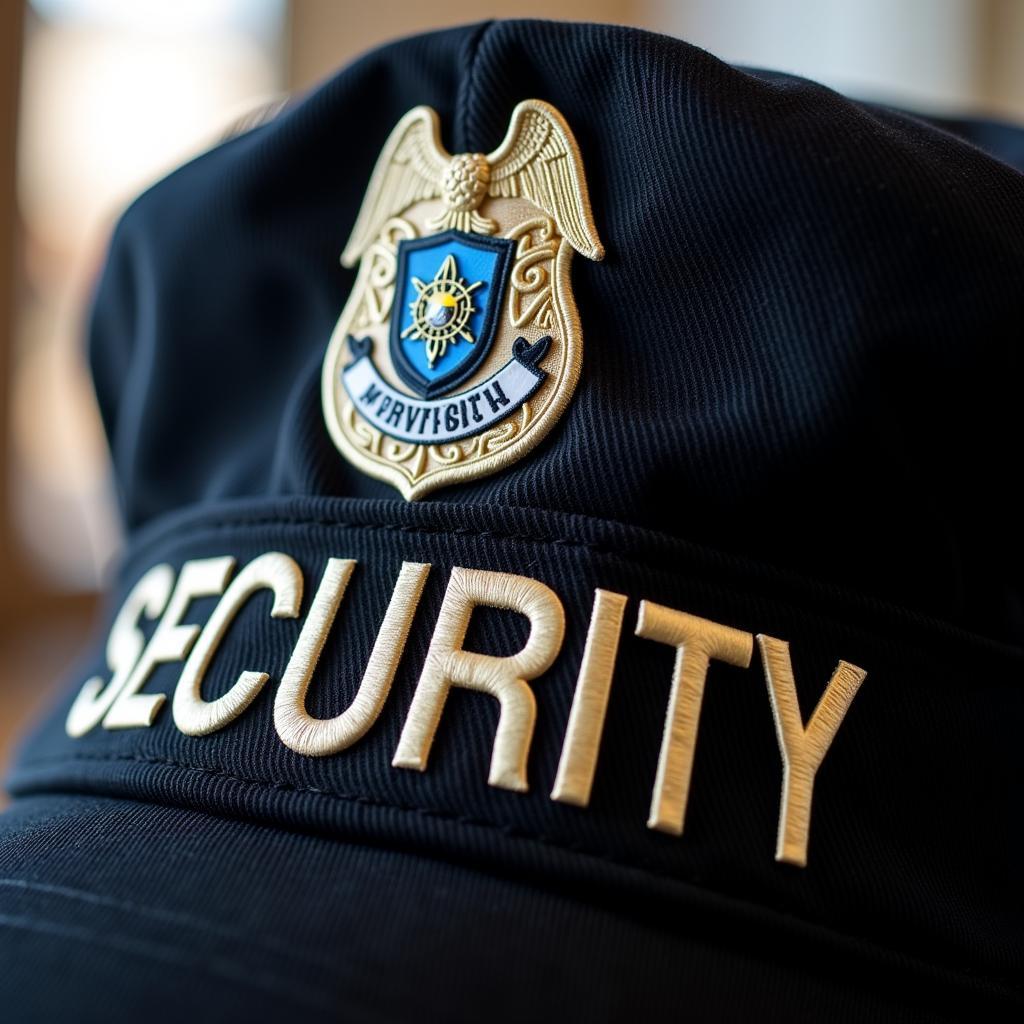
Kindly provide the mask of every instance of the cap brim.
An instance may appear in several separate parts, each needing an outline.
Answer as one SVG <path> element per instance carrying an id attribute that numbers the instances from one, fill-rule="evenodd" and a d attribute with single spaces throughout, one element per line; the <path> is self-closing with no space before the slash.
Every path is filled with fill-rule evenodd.
<path id="1" fill-rule="evenodd" d="M 702 930 L 700 916 L 667 930 L 625 907 L 596 907 L 523 877 L 509 878 L 415 854 L 257 825 L 178 807 L 83 795 L 21 798 L 0 820 L 0 984 L 6 1020 L 219 1020 L 470 1021 L 679 1019 L 729 1021 L 947 1019 L 933 1006 L 915 1011 L 894 1002 L 866 979 L 858 985 L 814 968 L 776 947 L 753 957 L 741 935 L 732 944 Z"/>

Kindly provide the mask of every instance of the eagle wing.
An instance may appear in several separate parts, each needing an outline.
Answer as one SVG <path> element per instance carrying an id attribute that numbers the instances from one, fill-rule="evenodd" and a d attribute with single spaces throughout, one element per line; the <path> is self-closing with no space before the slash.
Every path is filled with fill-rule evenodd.
<path id="1" fill-rule="evenodd" d="M 341 262 L 345 267 L 354 267 L 367 248 L 378 236 L 385 223 L 417 201 L 440 197 L 443 172 L 451 158 L 441 144 L 439 117 L 431 107 L 418 106 L 407 113 L 393 129 L 378 159 L 351 235 L 342 255 Z"/>
<path id="2" fill-rule="evenodd" d="M 593 261 L 603 259 L 604 251 L 593 220 L 580 152 L 569 127 L 557 110 L 541 100 L 525 100 L 515 107 L 505 140 L 486 158 L 491 166 L 489 195 L 499 197 L 521 196 L 530 200 L 553 217 L 560 233 L 577 252 Z"/>

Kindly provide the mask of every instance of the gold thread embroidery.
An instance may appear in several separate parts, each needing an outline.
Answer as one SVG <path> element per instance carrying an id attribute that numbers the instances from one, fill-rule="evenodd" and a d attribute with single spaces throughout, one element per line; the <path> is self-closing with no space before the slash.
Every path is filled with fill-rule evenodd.
<path id="1" fill-rule="evenodd" d="M 711 660 L 716 659 L 743 668 L 749 667 L 753 650 L 753 637 L 748 633 L 647 601 L 641 601 L 635 635 L 676 647 L 676 657 L 662 743 L 647 827 L 675 835 L 683 833 L 703 692 Z"/>
<path id="2" fill-rule="evenodd" d="M 594 778 L 627 598 L 620 594 L 599 589 L 595 593 L 595 600 L 562 751 L 551 795 L 552 799 L 582 807 L 588 806 Z"/>
<path id="3" fill-rule="evenodd" d="M 212 701 L 205 701 L 201 695 L 202 682 L 214 654 L 228 628 L 241 608 L 252 595 L 262 589 L 269 589 L 274 593 L 271 618 L 294 618 L 298 616 L 303 590 L 303 576 L 300 567 L 290 556 L 275 551 L 258 557 L 246 565 L 231 583 L 203 628 L 186 662 L 173 695 L 172 710 L 175 724 L 186 735 L 203 736 L 219 730 L 244 712 L 269 678 L 268 672 L 243 670 L 233 686 L 222 696 Z"/>
<path id="4" fill-rule="evenodd" d="M 165 694 L 143 694 L 139 692 L 155 668 L 160 664 L 184 659 L 200 631 L 199 625 L 180 623 L 193 599 L 205 596 L 220 596 L 235 565 L 235 559 L 228 556 L 185 562 L 165 611 L 137 664 L 102 721 L 104 729 L 119 729 L 151 725 L 166 699 Z"/>
<path id="5" fill-rule="evenodd" d="M 863 669 L 841 660 L 838 664 L 805 728 L 800 711 L 788 643 L 759 633 L 757 638 L 761 653 L 783 766 L 783 783 L 775 860 L 806 867 L 813 790 L 816 774 L 867 673 Z"/>
<path id="6" fill-rule="evenodd" d="M 518 329 L 534 327 L 545 332 L 553 327 L 552 294 L 551 275 L 559 244 L 553 221 L 546 216 L 525 221 L 508 232 L 507 237 L 517 242 L 516 257 L 510 279 L 509 314 L 512 324 Z"/>
<path id="7" fill-rule="evenodd" d="M 332 558 L 328 562 L 322 579 L 277 693 L 274 708 L 275 728 L 282 742 L 297 753 L 317 757 L 339 753 L 361 738 L 376 721 L 388 696 L 430 568 L 429 564 L 403 562 L 396 584 L 365 671 L 352 704 L 342 713 L 330 719 L 315 719 L 307 713 L 305 702 L 311 680 L 355 565 L 355 561 Z"/>
<path id="8" fill-rule="evenodd" d="M 353 327 L 359 331 L 385 323 L 391 314 L 394 295 L 395 277 L 397 269 L 396 251 L 399 240 L 416 238 L 416 228 L 409 221 L 396 217 L 388 220 L 382 227 L 379 238 L 369 247 L 360 268 L 356 291 L 362 294 L 363 300 L 355 315 Z"/>
<path id="9" fill-rule="evenodd" d="M 198 737 L 212 733 L 242 713 L 269 678 L 266 672 L 243 671 L 225 696 L 208 702 L 201 699 L 202 680 L 238 611 L 261 588 L 273 590 L 272 618 L 298 617 L 304 586 L 302 570 L 289 555 L 273 551 L 256 557 L 227 585 L 236 563 L 231 556 L 186 561 L 178 575 L 167 563 L 153 566 L 132 587 L 112 623 L 105 650 L 110 679 L 93 676 L 80 688 L 65 722 L 66 733 L 77 738 L 99 724 L 113 729 L 151 726 L 166 697 L 140 692 L 158 664 L 185 661 L 173 697 L 173 721 L 181 732 Z M 566 622 L 559 597 L 540 581 L 523 576 L 456 567 L 452 572 L 421 674 L 392 764 L 423 771 L 452 685 L 489 694 L 499 701 L 499 719 L 492 746 L 489 785 L 526 792 L 526 767 L 536 719 L 536 701 L 529 682 L 550 669 L 561 648 Z M 283 743 L 304 756 L 329 756 L 350 747 L 373 726 L 385 705 L 430 569 L 427 563 L 403 563 L 356 694 L 346 711 L 330 719 L 313 719 L 304 707 L 309 687 L 356 562 L 330 558 L 276 695 L 273 720 Z M 677 649 L 647 827 L 678 835 L 683 831 L 704 687 L 712 658 L 747 669 L 754 649 L 751 634 L 643 600 L 637 619 L 635 634 Z M 775 860 L 805 866 L 816 775 L 868 673 L 840 660 L 805 727 L 801 715 L 788 642 L 757 634 L 783 769 Z M 586 807 L 590 798 L 621 634 L 627 596 L 597 589 L 551 799 Z M 506 658 L 466 651 L 463 644 L 474 609 L 481 605 L 514 611 L 530 619 L 529 640 L 519 652 Z M 182 622 L 192 601 L 202 596 L 221 596 L 204 627 Z M 148 644 L 141 629 L 142 619 L 158 620 Z"/>
<path id="10" fill-rule="evenodd" d="M 159 564 L 148 570 L 129 592 L 111 627 L 106 647 L 106 662 L 112 674 L 109 682 L 105 686 L 101 677 L 95 676 L 85 682 L 70 709 L 65 726 L 67 734 L 72 737 L 80 737 L 100 724 L 135 667 L 146 645 L 144 636 L 138 625 L 141 615 L 153 621 L 164 612 L 175 582 L 175 572 L 169 564 Z"/>
<path id="11" fill-rule="evenodd" d="M 528 683 L 549 669 L 561 649 L 565 625 L 564 612 L 558 596 L 541 582 L 524 576 L 455 567 L 452 571 L 434 633 L 392 764 L 396 767 L 424 770 L 449 690 L 453 685 L 493 695 L 500 702 L 500 715 L 494 741 L 488 783 L 492 786 L 524 792 L 528 789 L 526 764 L 536 716 L 536 700 Z M 474 608 L 481 605 L 518 612 L 531 620 L 529 640 L 517 654 L 501 657 L 465 651 L 462 646 Z"/>

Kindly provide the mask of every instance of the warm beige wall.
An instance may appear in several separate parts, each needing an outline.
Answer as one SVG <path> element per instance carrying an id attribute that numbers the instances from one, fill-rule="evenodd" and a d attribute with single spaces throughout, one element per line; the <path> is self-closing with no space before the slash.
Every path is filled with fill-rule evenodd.
<path id="1" fill-rule="evenodd" d="M 316 82 L 353 57 L 384 41 L 434 28 L 495 18 L 534 17 L 570 20 L 637 24 L 642 17 L 643 3 L 629 0 L 554 0 L 487 3 L 480 0 L 435 0 L 424 2 L 413 0 L 291 0 L 291 81 L 293 89 L 301 90 Z"/>
<path id="2" fill-rule="evenodd" d="M 15 309 L 17 226 L 15 191 L 15 141 L 21 59 L 22 6 L 11 2 L 0 9 L 0 612 L 6 615 L 6 607 L 15 601 L 21 584 L 21 567 L 15 551 L 16 541 L 12 531 L 8 493 L 8 396 Z"/>
<path id="3" fill-rule="evenodd" d="M 1024 2 L 1020 0 L 983 0 L 987 10 L 986 31 L 986 44 L 979 60 L 982 80 L 980 92 L 983 104 L 995 112 L 1024 122 Z"/>
<path id="4" fill-rule="evenodd" d="M 550 0 L 546 2 L 494 3 L 445 0 L 424 3 L 419 0 L 292 0 L 291 83 L 298 90 L 319 80 L 362 51 L 388 39 L 446 25 L 498 17 L 535 17 L 627 23 L 684 38 L 731 62 L 790 71 L 823 82 L 855 96 L 880 99 L 938 113 L 971 110 L 1024 120 L 1024 0 Z"/>
<path id="5" fill-rule="evenodd" d="M 832 86 L 848 94 L 935 112 L 978 111 L 1024 120 L 1024 2 L 1018 0 L 750 0 L 642 0 L 646 24 L 698 44 L 730 62 L 793 72 Z"/>

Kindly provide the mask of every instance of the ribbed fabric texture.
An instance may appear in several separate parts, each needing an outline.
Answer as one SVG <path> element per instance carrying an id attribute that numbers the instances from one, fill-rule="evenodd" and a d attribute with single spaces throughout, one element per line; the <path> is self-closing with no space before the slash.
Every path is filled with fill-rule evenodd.
<path id="1" fill-rule="evenodd" d="M 659 530 L 900 601 L 1005 640 L 1024 636 L 1017 518 L 1009 489 L 1019 436 L 1016 409 L 1024 303 L 1024 179 L 1019 172 L 911 116 L 854 103 L 820 86 L 789 76 L 741 71 L 677 40 L 617 27 L 502 22 L 421 37 L 377 51 L 347 69 L 271 123 L 199 159 L 157 186 L 129 210 L 115 240 L 92 331 L 93 366 L 130 526 L 200 500 L 271 493 L 395 497 L 394 491 L 347 465 L 322 428 L 318 376 L 327 339 L 354 277 L 337 264 L 380 148 L 397 119 L 418 102 L 436 107 L 450 150 L 490 150 L 501 140 L 514 104 L 527 96 L 549 100 L 564 113 L 582 148 L 597 224 L 609 254 L 601 265 L 576 258 L 572 276 L 585 336 L 580 389 L 562 421 L 539 450 L 507 471 L 427 499 L 588 513 Z"/>
<path id="2" fill-rule="evenodd" d="M 273 726 L 274 693 L 297 641 L 301 620 L 271 620 L 269 593 L 261 592 L 240 609 L 202 686 L 207 701 L 225 693 L 243 671 L 268 671 L 272 680 L 240 718 L 205 738 L 182 735 L 166 706 L 150 728 L 93 731 L 74 740 L 64 732 L 66 711 L 85 678 L 107 675 L 101 644 L 80 668 L 72 686 L 25 750 L 8 784 L 19 797 L 76 790 L 171 805 L 433 857 L 530 885 L 541 885 L 688 940 L 712 938 L 746 959 L 775 951 L 781 961 L 848 986 L 896 984 L 909 1006 L 963 1007 L 989 1021 L 1021 1010 L 1018 966 L 1024 958 L 1024 931 L 1013 905 L 1023 838 L 1015 808 L 1015 740 L 1022 710 L 1020 652 L 858 595 L 638 529 L 587 517 L 450 504 L 303 498 L 260 502 L 250 499 L 165 517 L 139 533 L 111 602 L 111 615 L 129 588 L 151 565 L 231 554 L 240 566 L 268 550 L 295 557 L 305 573 L 304 617 L 328 556 L 354 558 L 358 564 L 312 681 L 306 708 L 316 717 L 336 716 L 353 702 L 403 559 L 433 565 L 380 720 L 363 739 L 333 757 L 303 757 L 284 747 Z M 840 656 L 870 673 L 817 776 L 808 866 L 799 870 L 773 861 L 782 767 L 761 665 L 741 669 L 715 662 L 707 677 L 684 836 L 671 837 L 645 827 L 667 708 L 674 649 L 632 636 L 640 598 L 789 642 L 803 713 L 809 716 Z M 498 716 L 497 701 L 458 689 L 449 694 L 425 772 L 391 767 L 453 566 L 530 575 L 553 589 L 566 609 L 566 638 L 554 666 L 531 685 L 538 706 L 525 794 L 498 790 L 486 784 Z M 590 807 L 584 810 L 550 800 L 593 600 L 598 586 L 629 597 Z M 465 648 L 500 655 L 522 648 L 527 624 L 516 614 L 494 610 L 474 615 Z M 173 662 L 156 668 L 144 691 L 172 694 L 182 666 Z M 646 1005 L 661 1005 L 671 988 L 645 993 L 625 970 L 616 983 Z M 206 622 L 217 599 L 193 601 L 186 621 Z M 715 994 L 699 987 L 686 990 L 693 1006 L 712 1008 Z M 409 906 L 410 927 L 420 927 L 418 908 Z M 577 967 L 571 942 L 563 954 Z"/>
<path id="3" fill-rule="evenodd" d="M 623 28 L 500 21 L 418 37 L 371 53 L 264 125 L 193 161 L 142 196 L 120 221 L 93 310 L 89 350 L 131 540 L 109 603 L 106 629 L 128 590 L 153 564 L 232 554 L 240 565 L 272 549 L 293 555 L 305 574 L 304 617 L 328 556 L 359 561 L 309 692 L 308 712 L 331 717 L 351 704 L 403 559 L 433 565 L 388 700 L 367 736 L 335 757 L 305 758 L 284 747 L 273 729 L 273 695 L 302 622 L 270 619 L 266 592 L 248 601 L 224 638 L 202 688 L 206 700 L 224 693 L 242 670 L 268 672 L 271 680 L 243 716 L 206 738 L 182 735 L 166 705 L 151 727 L 66 736 L 67 707 L 87 677 L 108 675 L 102 633 L 54 710 L 27 745 L 9 783 L 19 800 L 0 824 L 0 997 L 22 1017 L 100 1019 L 109 993 L 124 1019 L 279 1019 L 285 1012 L 373 1020 L 1019 1020 L 1023 1005 L 1019 735 L 1024 724 L 1024 623 L 1015 485 L 1024 261 L 1024 178 L 1011 165 L 1019 135 L 989 126 L 978 135 L 1003 161 L 910 114 L 859 104 L 792 76 L 735 69 L 680 41 Z M 583 327 L 583 373 L 573 401 L 543 444 L 504 472 L 408 503 L 346 462 L 327 436 L 320 405 L 320 371 L 328 338 L 355 277 L 337 264 L 382 144 L 398 119 L 417 103 L 435 107 L 452 152 L 493 149 L 520 99 L 554 103 L 578 137 L 606 261 L 575 260 L 571 280 Z M 782 771 L 762 669 L 713 665 L 708 677 L 683 837 L 645 828 L 675 652 L 632 635 L 641 598 L 789 643 L 805 720 L 841 657 L 869 673 L 816 779 L 808 866 L 802 870 L 772 860 Z M 487 694 L 451 693 L 425 773 L 390 766 L 453 567 L 529 575 L 555 590 L 565 607 L 568 631 L 557 661 L 533 686 L 538 711 L 524 794 L 485 784 L 499 710 Z M 629 597 L 590 807 L 584 810 L 550 800 L 596 587 Z M 467 648 L 500 655 L 521 647 L 525 621 L 492 609 L 473 618 Z M 172 662 L 155 670 L 145 692 L 171 694 L 182 667 Z M 70 998 L 33 982 L 60 963 Z M 206 622 L 213 598 L 192 603 L 187 622 Z"/>
<path id="4" fill-rule="evenodd" d="M 25 801 L 0 824 L 0 930 L 11 936 L 0 963 L 5 1019 L 22 1022 L 64 1019 L 90 1024 L 114 1020 L 272 1022 L 295 1019 L 366 1024 L 417 1020 L 450 1022 L 611 1021 L 693 1018 L 736 1024 L 808 1021 L 944 1024 L 960 1019 L 956 1009 L 925 990 L 908 997 L 815 973 L 772 956 L 737 956 L 708 931 L 677 935 L 646 925 L 630 913 L 586 906 L 566 892 L 504 879 L 428 859 L 228 821 L 201 813 L 100 798 L 45 797 Z"/>

